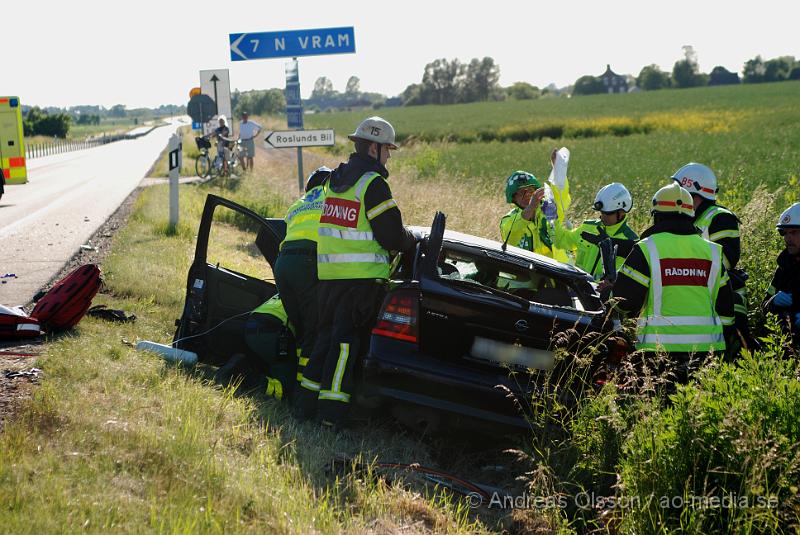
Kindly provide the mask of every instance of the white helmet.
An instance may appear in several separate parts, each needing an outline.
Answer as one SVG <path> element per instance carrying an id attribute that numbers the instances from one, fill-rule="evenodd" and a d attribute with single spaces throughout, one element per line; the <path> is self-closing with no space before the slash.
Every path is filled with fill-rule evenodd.
<path id="1" fill-rule="evenodd" d="M 603 212 L 614 212 L 618 210 L 623 210 L 627 213 L 632 209 L 632 197 L 630 193 L 623 184 L 615 182 L 607 185 L 601 188 L 596 195 L 593 207 L 596 210 Z"/>
<path id="2" fill-rule="evenodd" d="M 776 228 L 780 230 L 785 229 L 789 229 L 800 228 L 800 201 L 792 205 L 780 215 Z"/>
<path id="3" fill-rule="evenodd" d="M 702 164 L 696 163 L 688 163 L 673 174 L 671 178 L 677 182 L 686 189 L 693 195 L 698 195 L 709 200 L 716 200 L 716 195 L 718 191 L 717 178 L 712 170 L 708 167 Z"/>
<path id="4" fill-rule="evenodd" d="M 364 120 L 359 124 L 354 133 L 350 134 L 348 138 L 353 141 L 357 139 L 361 139 L 374 142 L 385 145 L 392 149 L 397 149 L 395 142 L 395 131 L 393 127 L 389 122 L 378 116 L 373 116 Z"/>
<path id="5" fill-rule="evenodd" d="M 222 121 L 223 123 L 227 124 L 227 121 L 226 116 L 221 114 L 221 115 L 218 116 L 218 121 Z"/>

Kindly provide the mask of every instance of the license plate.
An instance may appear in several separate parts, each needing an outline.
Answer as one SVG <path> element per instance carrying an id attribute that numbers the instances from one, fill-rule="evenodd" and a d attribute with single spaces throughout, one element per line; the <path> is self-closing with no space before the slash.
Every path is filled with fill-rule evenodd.
<path id="1" fill-rule="evenodd" d="M 554 359 L 554 353 L 550 351 L 497 341 L 476 336 L 470 352 L 473 357 L 499 364 L 513 366 L 520 366 L 533 369 L 548 370 L 553 367 Z"/>

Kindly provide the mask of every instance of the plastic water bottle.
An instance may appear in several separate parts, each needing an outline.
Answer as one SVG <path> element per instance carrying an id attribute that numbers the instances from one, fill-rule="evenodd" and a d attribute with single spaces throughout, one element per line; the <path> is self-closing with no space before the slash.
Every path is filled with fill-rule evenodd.
<path id="1" fill-rule="evenodd" d="M 554 200 L 554 196 L 551 188 L 546 185 L 545 188 L 545 195 L 542 202 L 542 211 L 544 215 L 548 222 L 552 222 L 558 218 L 558 214 L 557 207 Z"/>

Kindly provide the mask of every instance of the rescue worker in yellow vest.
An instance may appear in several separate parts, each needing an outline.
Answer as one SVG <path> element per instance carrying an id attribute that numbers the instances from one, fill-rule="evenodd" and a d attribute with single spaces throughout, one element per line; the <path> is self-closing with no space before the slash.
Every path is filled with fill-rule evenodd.
<path id="1" fill-rule="evenodd" d="M 355 143 L 355 152 L 331 174 L 318 230 L 317 261 L 319 280 L 319 316 L 317 338 L 310 360 L 304 371 L 295 407 L 296 417 L 306 419 L 316 414 L 323 425 L 338 426 L 346 423 L 353 386 L 353 370 L 362 349 L 366 349 L 371 325 L 375 322 L 378 310 L 385 293 L 385 285 L 390 275 L 391 252 L 404 251 L 414 248 L 416 237 L 403 226 L 400 210 L 392 196 L 387 180 L 389 173 L 385 167 L 392 149 L 396 149 L 394 127 L 381 117 L 370 117 L 361 122 L 349 138 Z"/>
<path id="2" fill-rule="evenodd" d="M 297 384 L 297 352 L 293 326 L 289 320 L 280 297 L 276 294 L 252 312 L 245 323 L 244 334 L 245 341 L 252 354 L 257 358 L 257 362 L 250 364 L 250 368 L 256 368 L 266 373 L 266 394 L 277 399 L 290 396 Z"/>
<path id="3" fill-rule="evenodd" d="M 731 280 L 731 287 L 734 292 L 734 307 L 735 329 L 728 341 L 730 354 L 737 354 L 742 344 L 752 348 L 753 340 L 750 334 L 747 317 L 747 305 L 745 281 L 748 277 L 745 271 L 737 268 L 741 255 L 739 220 L 735 213 L 715 203 L 719 191 L 717 178 L 713 171 L 705 165 L 697 163 L 688 163 L 676 171 L 671 178 L 689 191 L 692 196 L 695 213 L 694 224 L 700 231 L 703 237 L 722 246 L 723 250 L 723 262 Z"/>
<path id="4" fill-rule="evenodd" d="M 709 352 L 723 352 L 725 348 L 725 330 L 731 328 L 733 321 L 733 308 L 732 295 L 722 257 L 722 247 L 701 237 L 692 224 L 694 212 L 691 194 L 675 182 L 658 190 L 652 200 L 653 226 L 646 230 L 623 264 L 613 288 L 613 296 L 620 300 L 617 306 L 629 317 L 638 317 L 636 349 L 644 352 L 644 362 L 654 362 L 655 353 L 668 353 L 668 366 L 674 368 L 676 382 L 686 382 L 691 371 L 700 365 Z"/>
<path id="5" fill-rule="evenodd" d="M 317 272 L 317 245 L 319 220 L 325 197 L 325 189 L 332 170 L 326 167 L 320 167 L 309 176 L 305 188 L 305 194 L 290 206 L 285 217 L 286 227 L 286 236 L 280 246 L 280 251 L 274 267 L 275 281 L 289 320 L 294 327 L 300 351 L 299 364 L 301 368 L 305 366 L 312 352 L 316 338 L 318 313 L 317 304 L 318 277 Z"/>
<path id="6" fill-rule="evenodd" d="M 512 173 L 506 180 L 505 193 L 506 201 L 515 206 L 500 220 L 500 228 L 501 238 L 504 244 L 508 244 L 544 255 L 552 257 L 552 242 L 547 227 L 547 222 L 540 207 L 545 191 L 538 179 L 533 174 L 519 170 Z"/>
<path id="7" fill-rule="evenodd" d="M 557 219 L 555 226 L 555 245 L 559 248 L 576 252 L 575 265 L 593 276 L 598 281 L 604 278 L 603 264 L 600 251 L 597 244 L 602 237 L 609 236 L 616 247 L 616 266 L 618 272 L 639 237 L 627 224 L 627 215 L 632 207 L 632 196 L 625 186 L 615 182 L 602 187 L 596 195 L 593 208 L 600 213 L 599 219 L 587 220 L 575 229 L 568 229 Z"/>
<path id="8" fill-rule="evenodd" d="M 792 334 L 794 344 L 800 351 L 800 202 L 793 204 L 780 215 L 776 228 L 784 240 L 785 248 L 777 258 L 777 268 L 762 304 L 762 308 L 765 313 L 775 313 L 781 320 L 781 325 Z"/>

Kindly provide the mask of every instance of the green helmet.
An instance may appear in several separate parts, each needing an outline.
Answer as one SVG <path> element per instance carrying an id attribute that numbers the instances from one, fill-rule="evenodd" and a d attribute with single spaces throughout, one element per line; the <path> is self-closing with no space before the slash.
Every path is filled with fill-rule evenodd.
<path id="1" fill-rule="evenodd" d="M 513 197 L 518 190 L 528 187 L 540 188 L 541 184 L 533 174 L 520 170 L 514 172 L 507 178 L 505 192 L 507 203 L 513 203 Z"/>

